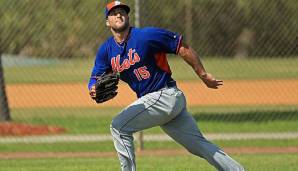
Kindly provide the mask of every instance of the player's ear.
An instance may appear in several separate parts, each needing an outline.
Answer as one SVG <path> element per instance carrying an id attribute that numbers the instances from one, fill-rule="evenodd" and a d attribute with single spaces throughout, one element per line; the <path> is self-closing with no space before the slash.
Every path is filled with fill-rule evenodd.
<path id="1" fill-rule="evenodd" d="M 106 26 L 110 27 L 110 24 L 107 18 L 106 20 Z"/>

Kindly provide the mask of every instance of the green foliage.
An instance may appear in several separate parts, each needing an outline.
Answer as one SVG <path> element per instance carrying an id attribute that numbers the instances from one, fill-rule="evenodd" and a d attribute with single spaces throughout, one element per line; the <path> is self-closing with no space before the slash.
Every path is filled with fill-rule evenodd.
<path id="1" fill-rule="evenodd" d="M 190 9 L 186 8 L 185 1 L 177 1 L 174 3 L 170 0 L 165 0 L 156 4 L 151 1 L 143 2 L 145 6 L 159 12 L 154 12 L 142 10 L 145 15 L 142 16 L 143 26 L 153 25 L 165 27 L 174 31 L 186 34 L 185 28 L 188 27 L 185 16 L 186 11 L 189 10 L 192 12 L 192 44 L 201 54 L 211 56 L 234 56 L 240 43 L 241 34 L 246 31 L 249 31 L 250 35 L 246 35 L 245 39 L 250 39 L 246 48 L 250 56 L 280 56 L 293 55 L 298 53 L 296 46 L 296 33 L 298 28 L 297 21 L 297 4 L 295 0 L 281 1 L 283 0 L 251 0 L 247 1 L 241 0 L 224 0 L 220 1 L 216 0 L 207 1 L 203 0 L 192 0 L 192 5 Z"/>
<path id="2" fill-rule="evenodd" d="M 96 49 L 98 45 L 98 41 L 102 42 L 106 36 L 101 31 L 101 37 L 98 31 L 99 30 L 104 30 L 104 19 L 103 12 L 99 12 L 98 7 L 99 5 L 97 0 L 81 1 L 83 0 L 60 1 L 62 0 L 46 1 L 24 0 L 25 1 L 13 0 L 8 1 L 2 0 L 0 9 L 2 14 L 1 17 L 1 40 L 2 38 L 1 46 L 4 46 L 4 52 L 14 54 L 23 54 L 33 56 L 41 56 L 45 57 L 49 56 L 62 57 L 74 57 L 90 55 L 94 54 L 94 49 Z"/>
<path id="3" fill-rule="evenodd" d="M 236 0 L 225 0 L 223 1 L 196 1 L 193 7 L 194 32 L 194 39 L 200 41 L 195 41 L 194 44 L 200 50 L 202 54 L 212 55 L 212 56 L 216 55 L 227 56 L 233 56 L 235 52 L 235 44 L 239 35 L 245 27 L 245 19 L 243 11 L 239 7 Z"/>
<path id="4" fill-rule="evenodd" d="M 250 29 L 254 31 L 255 35 L 255 43 L 254 47 L 257 50 L 253 51 L 251 55 L 257 56 L 261 55 L 272 56 L 272 55 L 281 56 L 289 55 L 298 53 L 297 44 L 297 29 L 298 31 L 297 18 L 298 17 L 297 8 L 298 6 L 296 0 L 289 0 L 285 1 L 281 0 L 251 0 L 247 2 L 248 5 L 246 10 L 249 11 L 247 18 L 247 25 Z"/>
<path id="5" fill-rule="evenodd" d="M 247 30 L 250 34 L 250 39 L 246 48 L 249 54 L 255 56 L 281 56 L 298 55 L 298 49 L 296 48 L 297 40 L 297 32 L 298 26 L 296 21 L 298 17 L 296 0 L 251 0 L 247 1 L 241 0 L 212 0 L 208 1 L 202 0 L 192 0 L 192 4 L 190 7 L 186 5 L 186 1 L 171 0 L 155 1 L 140 0 L 141 8 L 140 12 L 141 26 L 153 26 L 162 27 L 177 32 L 183 33 L 187 40 L 186 27 L 190 27 L 186 20 L 186 10 L 192 13 L 191 23 L 192 37 L 192 46 L 205 56 L 234 56 L 240 43 L 239 42 L 241 35 Z M 104 11 L 105 1 L 91 0 L 57 0 L 47 1 L 25 0 L 0 0 L 0 17 L 1 21 L 0 30 L 0 44 L 5 53 L 18 54 L 45 57 L 51 56 L 64 58 L 94 56 L 99 45 L 110 35 L 109 30 L 105 25 Z M 131 6 L 131 20 L 132 26 L 134 21 L 134 1 L 125 0 L 125 2 Z"/>

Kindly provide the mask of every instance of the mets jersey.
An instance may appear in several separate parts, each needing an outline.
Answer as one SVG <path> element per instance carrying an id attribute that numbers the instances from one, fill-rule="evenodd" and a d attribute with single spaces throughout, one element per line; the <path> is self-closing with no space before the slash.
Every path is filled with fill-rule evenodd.
<path id="1" fill-rule="evenodd" d="M 140 97 L 144 95 L 158 90 L 166 86 L 170 82 L 174 82 L 171 71 L 166 57 L 166 53 L 177 54 L 181 44 L 182 36 L 179 34 L 168 31 L 163 29 L 150 27 L 141 29 L 132 27 L 127 38 L 123 43 L 117 43 L 113 36 L 109 38 L 100 46 L 97 52 L 95 61 L 88 86 L 89 90 L 96 81 L 96 77 L 102 75 L 103 73 L 112 71 L 120 73 L 120 79 L 128 84 L 133 91 Z"/>

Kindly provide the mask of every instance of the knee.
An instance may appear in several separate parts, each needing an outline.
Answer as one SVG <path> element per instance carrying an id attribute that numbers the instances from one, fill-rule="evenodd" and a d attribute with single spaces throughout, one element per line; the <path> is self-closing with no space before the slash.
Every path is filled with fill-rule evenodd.
<path id="1" fill-rule="evenodd" d="M 118 120 L 114 118 L 111 123 L 110 126 L 111 130 L 113 127 L 113 129 L 120 130 L 121 128 L 121 122 Z"/>
<path id="2" fill-rule="evenodd" d="M 119 126 L 115 125 L 113 125 L 113 121 L 110 125 L 110 131 L 113 137 L 117 137 L 121 135 L 121 132 Z"/>
<path id="3" fill-rule="evenodd" d="M 204 156 L 205 155 L 201 154 L 201 152 L 193 149 L 186 146 L 185 145 L 185 149 L 190 153 L 194 155 L 199 157 L 204 158 Z"/>
<path id="4" fill-rule="evenodd" d="M 128 132 L 124 130 L 120 127 L 118 125 L 114 126 L 113 125 L 112 123 L 110 126 L 110 131 L 113 137 L 119 137 L 117 136 L 124 137 L 128 137 L 132 136 L 132 133 L 130 132 Z"/>

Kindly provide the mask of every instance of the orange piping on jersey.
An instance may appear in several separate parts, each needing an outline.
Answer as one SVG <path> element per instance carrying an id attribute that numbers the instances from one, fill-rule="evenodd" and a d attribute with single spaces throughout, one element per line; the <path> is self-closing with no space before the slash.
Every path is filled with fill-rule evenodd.
<path id="1" fill-rule="evenodd" d="M 178 45 L 176 50 L 176 54 L 178 54 L 181 46 L 182 44 L 182 37 L 183 39 L 182 34 L 179 38 L 179 40 Z"/>
<path id="2" fill-rule="evenodd" d="M 166 53 L 160 52 L 162 53 L 158 53 L 153 56 L 155 56 L 155 60 L 158 67 L 162 70 L 166 72 L 171 74 L 172 73 L 169 65 L 167 60 Z"/>

